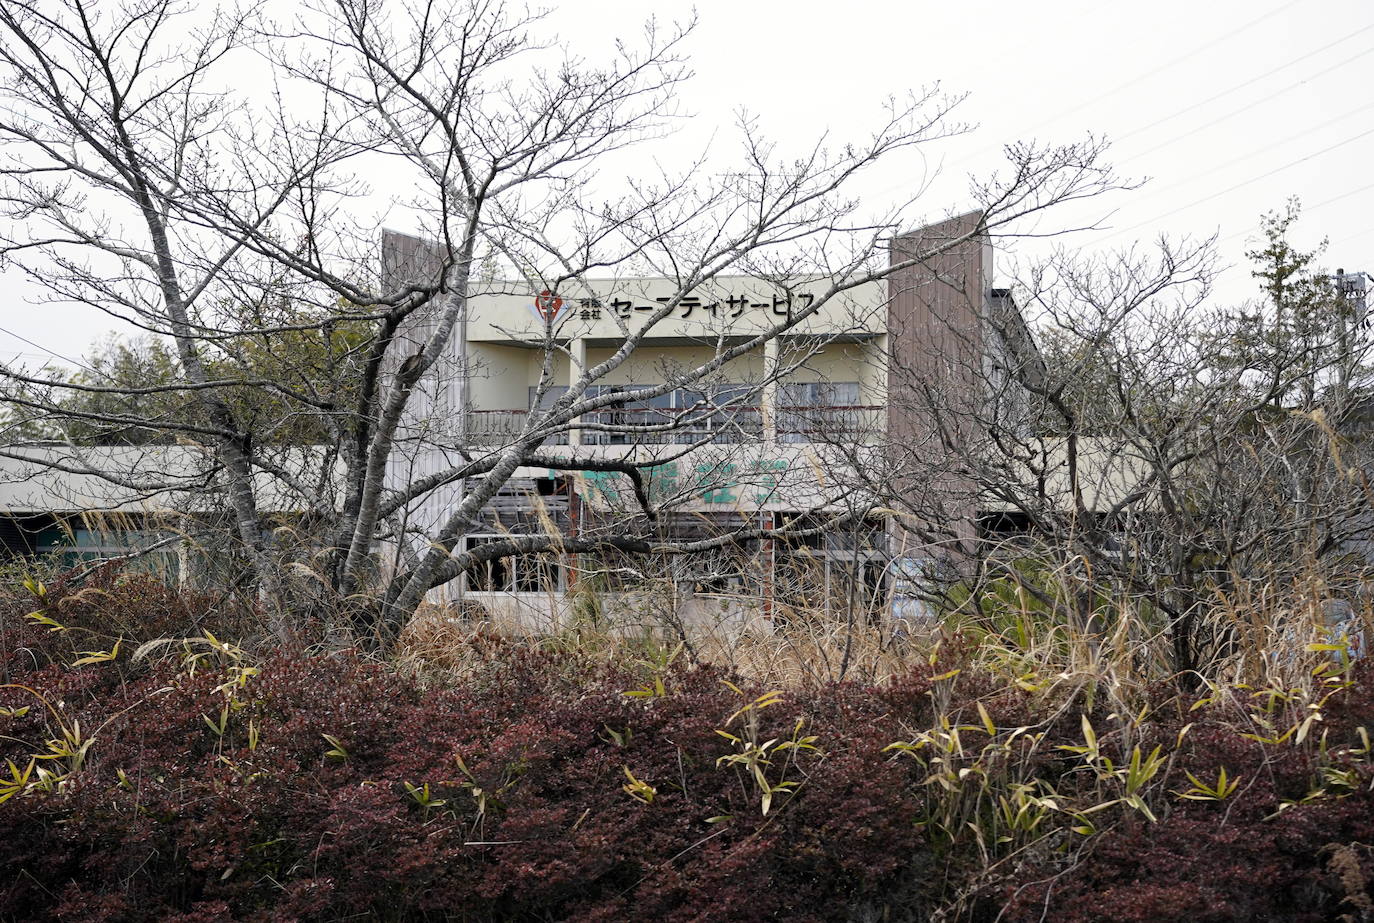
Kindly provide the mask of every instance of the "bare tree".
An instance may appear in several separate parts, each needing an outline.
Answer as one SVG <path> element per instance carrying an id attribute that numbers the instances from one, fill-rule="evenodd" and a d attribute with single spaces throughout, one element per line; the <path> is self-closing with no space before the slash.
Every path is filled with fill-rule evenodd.
<path id="1" fill-rule="evenodd" d="M 806 359 L 779 349 L 746 389 L 652 421 L 613 413 L 628 397 L 605 386 L 669 324 L 733 274 L 748 276 L 786 308 L 755 324 L 715 324 L 705 359 L 665 369 L 662 381 L 632 395 L 640 404 L 685 388 L 711 395 L 711 384 L 791 334 L 842 335 L 852 293 L 968 241 L 1001 234 L 1016 220 L 1117 186 L 1095 141 L 1061 147 L 1012 146 L 1007 171 L 972 186 L 980 220 L 957 235 L 890 260 L 884 242 L 916 208 L 865 211 L 847 191 L 865 169 L 963 130 L 952 116 L 959 99 L 929 89 L 889 103 L 866 139 L 785 154 L 742 118 L 739 166 L 724 174 L 697 167 L 608 182 L 610 170 L 642 163 L 627 151 L 670 135 L 691 24 L 665 29 L 651 23 L 612 60 L 589 64 L 539 37 L 540 19 L 489 1 L 390 4 L 365 0 L 318 0 L 290 24 L 272 24 L 255 8 L 233 15 L 192 12 L 169 0 L 14 2 L 3 4 L 5 196 L 14 224 L 1 252 L 60 302 L 90 304 L 121 323 L 174 344 L 176 380 L 143 385 L 6 368 L 6 400 L 53 427 L 65 444 L 61 464 L 119 487 L 129 479 L 86 448 L 72 424 L 152 431 L 197 453 L 248 563 L 251 583 L 280 636 L 292 632 L 298 612 L 323 598 L 345 600 L 370 634 L 391 638 L 429 590 L 488 560 L 553 551 L 697 552 L 774 533 L 749 523 L 708 538 L 662 541 L 623 523 L 574 537 L 555 528 L 465 548 L 462 540 L 521 468 L 615 473 L 635 485 L 641 522 L 672 508 L 672 496 L 651 497 L 646 474 L 705 441 L 700 425 L 747 404 Z M 511 331 L 544 357 L 532 408 L 497 439 L 465 430 L 466 335 L 475 299 L 508 293 L 591 300 L 646 276 L 662 280 L 650 310 L 613 318 L 615 345 L 603 359 L 581 356 L 551 315 L 540 328 Z M 384 267 L 377 222 L 366 216 L 377 207 L 404 215 L 429 240 L 423 259 Z M 653 449 L 614 457 L 559 447 L 582 430 Z M 72 401 L 73 395 L 168 396 L 187 413 L 145 413 L 127 401 Z M 426 395 L 447 379 L 458 382 L 456 422 Z M 273 75 L 270 93 L 245 91 L 234 76 L 248 66 Z M 4 454 L 41 465 L 51 455 L 13 445 Z M 376 566 L 386 548 L 398 549 L 392 568 Z M 360 178 L 385 173 L 379 189 Z"/>
<path id="2" fill-rule="evenodd" d="M 938 604 L 964 606 L 993 618 L 999 599 L 991 584 L 1011 584 L 1057 622 L 1100 633 L 1121 610 L 1142 617 L 1136 624 L 1169 639 L 1172 669 L 1192 676 L 1210 669 L 1237 631 L 1226 601 L 1269 597 L 1275 610 L 1311 608 L 1303 600 L 1355 596 L 1366 576 L 1370 502 L 1364 464 L 1367 448 L 1352 428 L 1364 417 L 1361 378 L 1368 340 L 1335 323 L 1283 317 L 1285 293 L 1270 303 L 1222 309 L 1210 305 L 1214 255 L 1211 241 L 1136 249 L 1101 259 L 1063 252 L 1033 268 L 1016 288 L 992 292 L 948 271 L 920 297 L 969 305 L 945 333 L 960 345 L 915 361 L 894 362 L 891 399 L 915 421 L 906 439 L 890 444 L 872 481 L 902 486 L 889 495 L 910 555 Z M 1270 224 L 1270 245 L 1257 259 L 1270 297 L 1276 262 L 1312 310 L 1321 275 L 1298 279 L 1280 225 Z M 976 260 L 965 247 L 961 265 Z"/>

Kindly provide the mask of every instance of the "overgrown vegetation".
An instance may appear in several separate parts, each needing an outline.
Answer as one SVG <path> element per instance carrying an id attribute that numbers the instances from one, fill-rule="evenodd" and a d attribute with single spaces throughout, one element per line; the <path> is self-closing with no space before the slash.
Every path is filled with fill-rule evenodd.
<path id="1" fill-rule="evenodd" d="M 794 621 L 771 634 L 698 640 L 695 664 L 680 644 L 581 620 L 566 632 L 523 637 L 430 613 L 409 629 L 400 659 L 384 662 L 347 650 L 246 650 L 228 640 L 239 629 L 207 599 L 186 599 L 143 578 L 103 574 L 85 588 L 32 581 L 8 595 L 0 644 L 0 849 L 4 869 L 0 914 L 4 919 L 522 919 L 1107 920 L 1365 919 L 1370 912 L 1374 810 L 1374 672 L 1313 612 L 1259 612 L 1270 634 L 1237 633 L 1231 658 L 1189 684 L 1168 674 L 1159 640 L 1126 609 L 1094 630 L 1052 625 L 1007 594 L 996 619 L 966 619 L 957 632 L 896 642 L 873 625 L 854 629 L 855 679 L 837 684 L 792 668 L 803 631 L 815 651 L 835 642 L 815 618 Z"/>

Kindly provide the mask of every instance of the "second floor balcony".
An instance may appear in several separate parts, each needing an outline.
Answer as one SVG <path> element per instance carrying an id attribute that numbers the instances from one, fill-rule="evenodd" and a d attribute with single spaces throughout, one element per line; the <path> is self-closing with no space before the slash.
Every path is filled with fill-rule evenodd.
<path id="1" fill-rule="evenodd" d="M 877 405 L 841 404 L 799 404 L 775 406 L 770 413 L 763 405 L 734 406 L 724 409 L 681 407 L 620 407 L 587 414 L 579 419 L 577 429 L 554 434 L 548 441 L 557 445 L 690 445 L 704 442 L 718 444 L 743 444 L 759 442 L 856 444 L 875 441 L 885 425 L 885 408 Z M 477 409 L 468 411 L 466 433 L 474 444 L 494 446 L 510 442 L 525 431 L 531 411 L 522 409 Z"/>

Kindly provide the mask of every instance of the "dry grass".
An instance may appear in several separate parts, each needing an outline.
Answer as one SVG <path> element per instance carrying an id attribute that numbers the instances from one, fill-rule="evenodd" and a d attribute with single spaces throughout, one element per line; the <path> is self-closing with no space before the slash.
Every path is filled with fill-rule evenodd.
<path id="1" fill-rule="evenodd" d="M 784 606 L 731 596 L 721 604 L 729 616 L 683 620 L 675 598 L 650 589 L 636 596 L 634 607 L 617 606 L 625 597 L 594 600 L 595 617 L 563 615 L 549 624 L 536 624 L 471 607 L 426 606 L 401 635 L 400 659 L 461 672 L 470 658 L 483 656 L 481 639 L 494 637 L 569 650 L 602 660 L 642 655 L 646 645 L 671 648 L 680 644 L 690 661 L 717 664 L 758 683 L 779 687 L 809 687 L 837 681 L 880 683 L 933 659 L 941 647 L 959 646 L 969 663 L 1024 688 L 1103 690 L 1128 705 L 1151 685 L 1180 679 L 1174 671 L 1172 627 L 1132 600 L 1116 600 L 1101 608 L 1086 628 L 1055 621 L 1027 602 L 1000 609 L 994 617 L 955 612 L 938 625 L 921 627 L 883 617 L 884 606 L 849 612 L 834 607 Z M 1229 594 L 1217 593 L 1211 609 L 1199 615 L 1199 633 L 1208 639 L 1205 666 L 1188 685 L 1247 685 L 1258 688 L 1308 689 L 1320 680 L 1319 665 L 1340 659 L 1345 641 L 1332 629 L 1332 601 L 1320 582 L 1308 580 L 1293 588 L 1248 584 Z M 1368 601 L 1351 598 L 1347 629 L 1373 634 L 1374 612 Z"/>

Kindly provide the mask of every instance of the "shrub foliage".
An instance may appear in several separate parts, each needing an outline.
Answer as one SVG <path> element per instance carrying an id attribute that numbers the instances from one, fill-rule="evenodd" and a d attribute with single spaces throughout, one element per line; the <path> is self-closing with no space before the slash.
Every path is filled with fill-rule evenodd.
<path id="1" fill-rule="evenodd" d="M 1374 673 L 1329 663 L 1302 689 L 1213 686 L 1196 695 L 1160 685 L 1127 699 L 1091 684 L 1004 670 L 966 643 L 881 685 L 841 684 L 779 692 L 645 644 L 616 659 L 474 633 L 462 673 L 403 669 L 347 651 L 281 650 L 256 658 L 208 631 L 179 642 L 104 636 L 61 619 L 83 611 L 55 589 L 33 585 L 27 614 L 8 613 L 0 644 L 0 799 L 0 916 L 11 920 L 422 919 L 475 920 L 985 920 L 1368 919 L 1374 836 Z M 148 606 L 152 623 L 187 614 L 139 582 L 104 587 L 103 604 L 122 612 Z"/>

